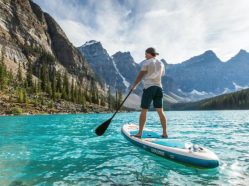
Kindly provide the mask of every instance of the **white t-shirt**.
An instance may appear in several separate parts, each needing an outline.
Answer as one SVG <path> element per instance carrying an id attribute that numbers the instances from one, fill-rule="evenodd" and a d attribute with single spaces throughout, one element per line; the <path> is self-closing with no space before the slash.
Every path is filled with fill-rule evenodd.
<path id="1" fill-rule="evenodd" d="M 161 78 L 164 74 L 165 76 L 165 67 L 163 63 L 159 60 L 155 58 L 151 58 L 151 59 L 146 60 L 142 66 L 141 71 L 147 71 L 143 79 L 144 81 L 144 89 L 145 89 L 151 86 L 157 86 L 162 87 Z"/>

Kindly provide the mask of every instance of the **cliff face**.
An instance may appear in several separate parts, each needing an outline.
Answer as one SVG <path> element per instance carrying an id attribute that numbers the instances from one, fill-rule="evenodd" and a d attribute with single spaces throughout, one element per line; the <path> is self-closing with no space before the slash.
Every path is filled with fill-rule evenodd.
<path id="1" fill-rule="evenodd" d="M 93 85 L 93 80 L 96 87 L 104 94 L 104 91 L 99 81 L 96 81 L 95 73 L 92 70 L 85 59 L 69 40 L 63 31 L 53 18 L 48 14 L 43 12 L 40 7 L 31 1 L 27 0 L 0 0 L 0 50 L 2 55 L 4 56 L 4 60 L 7 67 L 12 69 L 14 73 L 17 71 L 18 64 L 20 63 L 24 70 L 26 68 L 28 60 L 33 64 L 35 64 L 39 58 L 44 52 L 49 54 L 55 58 L 54 68 L 61 71 L 65 71 L 69 73 L 70 78 L 73 78 L 83 86 Z"/>
<path id="2" fill-rule="evenodd" d="M 23 53 L 19 55 L 22 56 L 22 54 L 27 58 L 30 54 L 25 53 L 24 46 L 29 46 L 35 48 L 40 48 L 40 47 L 49 52 L 52 53 L 51 46 L 51 40 L 47 31 L 48 28 L 45 20 L 43 12 L 39 9 L 40 13 L 40 17 L 39 20 L 34 12 L 38 12 L 38 5 L 34 11 L 31 6 L 33 3 L 26 0 L 0 0 L 0 11 L 1 15 L 0 24 L 0 31 L 1 43 L 3 47 L 15 49 L 12 47 L 14 46 L 16 50 L 18 48 L 21 50 L 16 53 Z M 6 57 L 9 59 L 14 60 L 12 59 L 18 60 L 17 56 L 13 55 L 11 59 L 9 56 L 9 52 L 6 50 Z"/>
<path id="3" fill-rule="evenodd" d="M 95 41 L 91 40 L 93 41 L 86 42 L 85 44 L 78 48 L 82 55 L 86 57 L 87 60 L 93 69 L 98 75 L 101 79 L 103 83 L 111 87 L 112 90 L 116 90 L 120 91 L 125 92 L 129 85 L 126 81 L 125 79 L 120 73 L 113 58 L 109 55 L 100 42 Z"/>

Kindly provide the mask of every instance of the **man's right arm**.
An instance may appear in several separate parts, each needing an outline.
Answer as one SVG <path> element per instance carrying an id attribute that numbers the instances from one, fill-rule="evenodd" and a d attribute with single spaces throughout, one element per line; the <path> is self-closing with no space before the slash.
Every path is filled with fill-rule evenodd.
<path id="1" fill-rule="evenodd" d="M 141 70 L 136 79 L 132 87 L 132 90 L 135 90 L 137 86 L 142 80 L 142 79 L 147 72 L 148 71 L 145 71 Z"/>

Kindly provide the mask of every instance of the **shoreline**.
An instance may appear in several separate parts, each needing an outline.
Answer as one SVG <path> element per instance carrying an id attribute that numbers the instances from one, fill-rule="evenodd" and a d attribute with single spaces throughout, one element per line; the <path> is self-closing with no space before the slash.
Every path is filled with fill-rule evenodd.
<path id="1" fill-rule="evenodd" d="M 114 114 L 115 111 L 105 111 L 101 112 L 72 112 L 62 113 L 64 112 L 52 113 L 38 113 L 32 114 L 28 113 L 16 114 L 0 114 L 0 117 L 11 116 L 36 116 L 51 115 L 49 116 L 58 115 L 71 115 L 82 114 L 80 115 L 89 114 Z M 187 112 L 204 111 L 202 112 L 211 111 L 249 111 L 249 109 L 234 109 L 228 110 L 230 109 L 226 109 L 222 110 L 173 110 L 163 111 L 166 112 L 183 112 Z M 132 110 L 126 111 L 128 110 L 123 110 L 118 112 L 119 113 L 126 113 L 137 112 L 141 112 L 138 110 Z M 150 113 L 152 111 L 156 112 L 157 111 L 151 110 L 150 109 Z"/>
<path id="2" fill-rule="evenodd" d="M 53 116 L 54 115 L 70 115 L 83 114 L 81 115 L 88 114 L 114 114 L 115 110 L 111 111 L 99 111 L 93 112 L 95 111 L 89 112 L 66 112 L 50 113 L 29 113 L 13 114 L 0 114 L 0 117 L 11 116 L 36 116 L 49 115 Z M 118 113 L 125 113 L 136 112 L 140 112 L 137 110 L 131 110 L 133 111 L 129 110 L 130 111 L 126 110 L 121 110 L 123 111 L 118 111 Z"/>

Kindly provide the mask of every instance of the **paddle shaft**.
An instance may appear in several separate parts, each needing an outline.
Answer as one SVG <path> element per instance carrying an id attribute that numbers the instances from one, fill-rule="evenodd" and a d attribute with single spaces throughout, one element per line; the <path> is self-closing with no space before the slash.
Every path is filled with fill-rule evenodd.
<path id="1" fill-rule="evenodd" d="M 131 89 L 126 97 L 122 102 L 116 111 L 111 118 L 111 121 L 113 119 L 116 114 L 122 106 L 131 93 L 132 91 L 132 89 Z"/>

